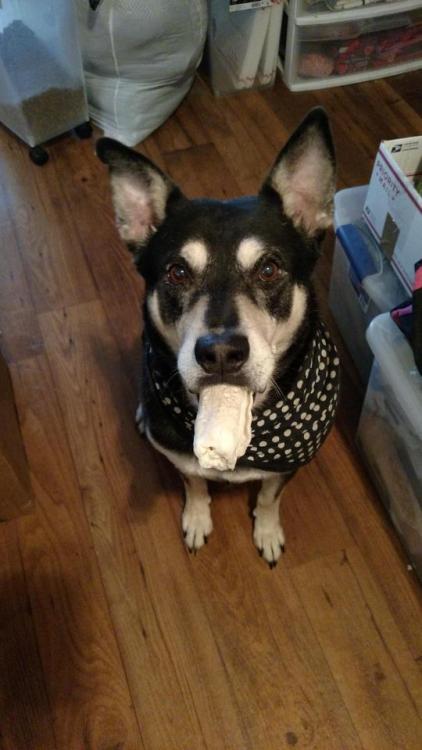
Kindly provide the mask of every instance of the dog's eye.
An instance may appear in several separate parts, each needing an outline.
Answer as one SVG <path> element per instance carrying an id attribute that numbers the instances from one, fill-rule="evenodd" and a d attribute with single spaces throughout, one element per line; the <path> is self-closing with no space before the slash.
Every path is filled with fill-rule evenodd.
<path id="1" fill-rule="evenodd" d="M 278 278 L 280 274 L 280 269 L 275 262 L 270 260 L 267 260 L 263 262 L 258 271 L 258 276 L 261 281 L 266 282 L 271 282 Z"/>
<path id="2" fill-rule="evenodd" d="M 188 273 L 185 267 L 179 264 L 173 264 L 167 271 L 167 279 L 171 284 L 176 285 L 182 285 L 187 283 L 189 279 Z"/>

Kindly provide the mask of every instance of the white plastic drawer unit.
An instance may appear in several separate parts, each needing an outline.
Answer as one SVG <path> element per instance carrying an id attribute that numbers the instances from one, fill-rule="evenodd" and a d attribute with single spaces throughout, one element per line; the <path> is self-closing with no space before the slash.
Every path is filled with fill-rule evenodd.
<path id="1" fill-rule="evenodd" d="M 422 67 L 422 10 L 417 0 L 405 0 L 401 3 L 383 3 L 332 13 L 325 11 L 313 15 L 307 12 L 304 0 L 299 3 L 292 1 L 283 20 L 287 26 L 284 47 L 281 51 L 281 62 L 285 81 L 292 90 L 314 89 L 356 82 L 403 72 Z M 401 11 L 392 12 L 392 9 L 402 7 Z"/>
<path id="2" fill-rule="evenodd" d="M 327 23 L 332 21 L 350 21 L 362 16 L 370 18 L 405 12 L 416 9 L 421 6 L 418 0 L 306 0 L 289 0 L 296 3 L 296 16 L 302 23 L 311 25 Z"/>

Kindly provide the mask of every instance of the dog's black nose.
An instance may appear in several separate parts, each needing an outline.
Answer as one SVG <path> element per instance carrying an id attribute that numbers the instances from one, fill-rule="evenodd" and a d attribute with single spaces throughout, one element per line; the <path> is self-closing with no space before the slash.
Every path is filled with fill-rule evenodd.
<path id="1" fill-rule="evenodd" d="M 248 339 L 242 335 L 229 332 L 221 334 L 208 334 L 201 337 L 197 340 L 195 347 L 195 356 L 197 361 L 207 374 L 220 374 L 221 375 L 238 372 L 247 360 L 249 356 L 249 346 Z"/>

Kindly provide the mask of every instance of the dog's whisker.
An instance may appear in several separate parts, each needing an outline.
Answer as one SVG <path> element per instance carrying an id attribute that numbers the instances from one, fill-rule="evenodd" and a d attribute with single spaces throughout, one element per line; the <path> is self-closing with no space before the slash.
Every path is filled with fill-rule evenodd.
<path id="1" fill-rule="evenodd" d="M 285 395 L 277 383 L 272 377 L 270 380 L 270 381 L 272 385 L 276 391 L 279 396 L 285 400 L 286 400 L 286 396 Z"/>
<path id="2" fill-rule="evenodd" d="M 179 374 L 177 369 L 171 375 L 170 377 L 165 384 L 165 387 L 168 387 L 171 381 Z"/>

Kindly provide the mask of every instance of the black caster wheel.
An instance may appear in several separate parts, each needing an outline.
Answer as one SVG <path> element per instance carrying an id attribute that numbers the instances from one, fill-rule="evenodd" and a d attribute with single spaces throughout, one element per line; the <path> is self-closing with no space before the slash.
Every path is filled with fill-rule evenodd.
<path id="1" fill-rule="evenodd" d="M 93 132 L 92 126 L 91 126 L 90 122 L 85 122 L 75 127 L 74 130 L 77 136 L 81 139 L 86 139 L 91 137 Z"/>
<path id="2" fill-rule="evenodd" d="M 40 166 L 44 165 L 49 159 L 49 155 L 47 151 L 41 146 L 36 146 L 29 149 L 29 156 L 32 162 L 37 165 Z"/>

